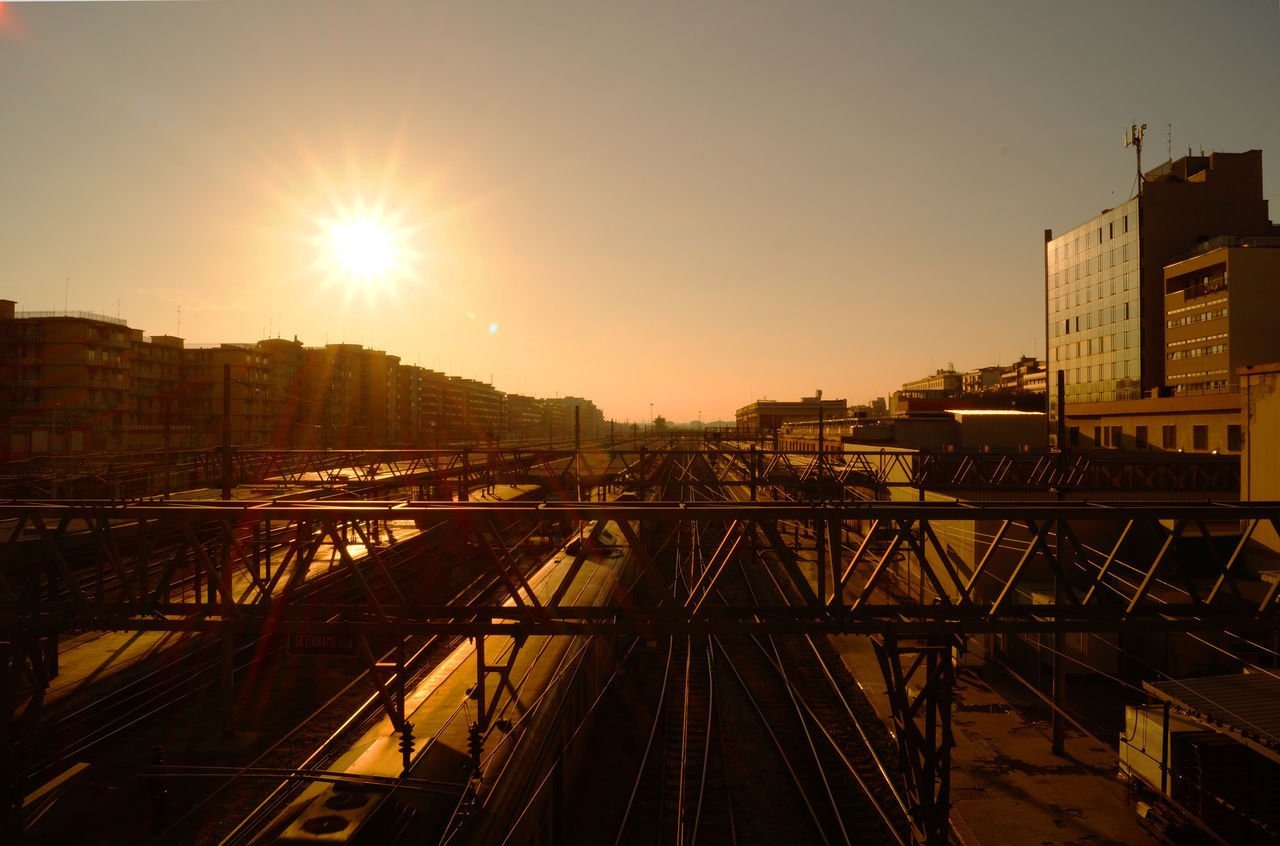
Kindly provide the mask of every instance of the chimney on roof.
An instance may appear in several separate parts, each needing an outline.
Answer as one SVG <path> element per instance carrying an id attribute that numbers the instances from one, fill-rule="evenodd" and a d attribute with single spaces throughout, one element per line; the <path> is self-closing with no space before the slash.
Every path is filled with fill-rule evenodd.
<path id="1" fill-rule="evenodd" d="M 15 313 L 16 301 L 5 299 L 0 299 L 0 320 L 11 320 L 15 318 Z"/>

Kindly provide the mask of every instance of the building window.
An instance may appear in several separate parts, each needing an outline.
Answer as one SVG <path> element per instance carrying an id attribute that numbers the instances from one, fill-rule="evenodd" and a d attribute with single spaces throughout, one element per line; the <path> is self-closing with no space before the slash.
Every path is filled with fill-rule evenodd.
<path id="1" fill-rule="evenodd" d="M 1227 447 L 1228 451 L 1239 452 L 1242 448 L 1241 426 L 1236 424 L 1227 425 Z"/>
<path id="2" fill-rule="evenodd" d="M 1148 437 L 1148 426 L 1137 426 L 1135 430 L 1135 446 L 1140 449 L 1144 449 L 1149 446 Z"/>
<path id="3" fill-rule="evenodd" d="M 1095 446 L 1101 445 L 1102 441 L 1102 427 L 1095 426 L 1093 430 L 1093 442 Z"/>
<path id="4" fill-rule="evenodd" d="M 1079 427 L 1069 427 L 1069 444 L 1072 446 L 1079 446 Z"/>
<path id="5" fill-rule="evenodd" d="M 1208 448 L 1208 429 L 1207 425 L 1195 425 L 1193 428 L 1193 449 L 1205 452 Z"/>
<path id="6" fill-rule="evenodd" d="M 1164 425 L 1162 428 L 1162 447 L 1167 450 L 1177 449 L 1176 425 Z"/>
<path id="7" fill-rule="evenodd" d="M 1114 448 L 1120 448 L 1122 444 L 1122 426 L 1112 426 L 1110 429 L 1110 446 Z"/>

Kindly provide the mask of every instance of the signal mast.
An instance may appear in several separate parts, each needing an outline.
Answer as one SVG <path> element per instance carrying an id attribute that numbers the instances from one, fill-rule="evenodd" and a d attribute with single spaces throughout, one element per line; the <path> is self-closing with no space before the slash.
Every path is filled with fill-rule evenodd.
<path id="1" fill-rule="evenodd" d="M 1142 141 L 1147 124 L 1137 125 L 1135 122 L 1125 134 L 1125 147 L 1132 146 L 1136 148 L 1137 168 L 1137 193 L 1141 197 L 1144 182 L 1141 164 Z"/>

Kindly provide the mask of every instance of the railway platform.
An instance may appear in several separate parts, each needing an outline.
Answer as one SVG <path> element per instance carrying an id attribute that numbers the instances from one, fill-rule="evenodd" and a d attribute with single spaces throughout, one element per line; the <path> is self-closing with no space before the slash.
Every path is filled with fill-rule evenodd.
<path id="1" fill-rule="evenodd" d="M 58 673 L 51 678 L 44 695 L 44 705 L 50 706 L 69 696 L 79 693 L 111 676 L 137 664 L 151 660 L 189 640 L 191 635 L 168 632 L 82 632 L 63 637 L 59 642 Z M 536 489 L 529 485 L 497 485 L 489 489 L 479 489 L 471 493 L 470 500 L 480 502 L 498 502 L 515 500 Z M 312 572 L 320 573 L 335 566 L 338 552 L 332 543 L 324 543 L 312 564 Z M 406 540 L 418 534 L 418 530 L 410 520 L 394 523 L 394 535 L 399 540 Z M 238 595 L 248 589 L 248 579 L 242 572 L 235 576 L 233 589 Z M 361 544 L 349 544 L 346 551 L 357 561 L 364 559 L 365 551 Z M 198 499 L 213 492 L 187 492 L 185 499 Z M 285 556 L 283 550 L 272 553 L 273 565 Z"/>
<path id="2" fill-rule="evenodd" d="M 1048 723 L 1029 718 L 985 681 L 965 672 L 956 674 L 951 783 L 951 823 L 962 846 L 1154 846 L 1157 841 L 1138 825 L 1135 808 L 1119 778 L 1115 753 L 1090 737 L 1068 730 L 1065 756 L 1053 755 Z M 833 644 L 886 725 L 893 727 L 881 671 L 869 638 L 862 636 L 831 637 Z"/>

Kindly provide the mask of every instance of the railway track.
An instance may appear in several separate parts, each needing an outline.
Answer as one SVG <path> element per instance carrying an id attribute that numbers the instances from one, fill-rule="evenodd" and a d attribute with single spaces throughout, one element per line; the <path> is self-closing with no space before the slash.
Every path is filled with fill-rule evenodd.
<path id="1" fill-rule="evenodd" d="M 670 642 L 652 727 L 615 843 L 768 843 L 785 842 L 903 844 L 909 841 L 910 819 L 895 786 L 896 775 L 880 762 L 892 748 L 875 714 L 826 641 L 799 636 L 674 639 Z M 751 584 L 746 568 L 724 573 L 709 601 L 738 605 L 776 602 L 781 584 Z M 695 526 L 676 540 L 676 586 L 696 582 L 707 555 Z"/>
<path id="2" fill-rule="evenodd" d="M 152 745 L 184 711 L 193 715 L 179 718 L 192 728 L 218 722 L 218 697 L 209 694 L 218 687 L 223 661 L 221 641 L 199 638 L 187 642 L 181 655 L 166 651 L 162 664 L 140 672 L 141 664 L 112 677 L 113 688 L 96 688 L 89 702 L 80 692 L 62 702 L 38 737 L 39 760 L 28 759 L 28 785 L 42 784 L 78 761 L 103 762 L 102 778 L 120 772 L 127 781 L 114 783 L 126 791 L 147 795 L 150 789 L 128 785 L 182 782 L 174 793 L 198 796 L 207 791 L 183 776 L 198 774 L 207 785 L 207 777 L 220 775 L 212 770 L 167 767 L 163 780 L 155 777 L 155 771 L 144 771 Z M 262 679 L 259 688 L 271 691 L 279 686 L 273 679 L 286 651 L 283 638 L 275 638 L 267 649 L 258 641 L 239 643 L 233 654 L 235 676 L 247 680 L 251 673 Z M 434 525 L 382 550 L 383 560 L 392 568 L 422 557 L 429 549 L 438 547 L 451 556 L 463 548 L 449 542 Z M 299 762 L 298 748 L 316 746 L 315 731 L 298 728 L 285 739 L 272 745 L 263 759 L 251 766 L 265 772 L 274 767 L 291 773 Z M 313 713 L 311 723 L 332 723 L 337 708 L 345 715 L 368 705 L 367 687 L 353 680 L 323 708 Z M 344 587 L 345 567 L 308 580 L 297 589 L 303 593 L 336 595 L 335 601 L 364 601 L 349 583 Z M 407 641 L 408 654 L 421 656 L 421 666 L 430 667 L 435 654 L 449 645 L 420 638 Z M 163 834 L 153 842 L 208 842 L 206 831 L 218 826 L 199 819 L 175 839 Z M 457 593 L 460 601 L 473 601 L 495 588 L 495 579 L 475 579 Z M 261 795 L 245 800 L 264 784 L 260 779 L 237 779 L 253 787 L 235 800 L 240 807 L 257 802 Z M 400 584 L 411 593 L 422 574 L 405 572 Z M 51 817 L 43 823 L 46 831 L 62 825 Z M 124 757 L 138 762 L 120 771 Z M 322 755 L 307 766 L 324 767 Z M 208 754 L 200 753 L 193 758 L 210 760 Z M 230 781 L 231 773 L 223 772 L 223 781 Z M 348 721 L 353 732 L 359 721 Z"/>
<path id="3" fill-rule="evenodd" d="M 55 707 L 52 719 L 41 728 L 41 747 L 43 754 L 32 760 L 29 781 L 38 784 L 103 743 L 217 685 L 223 659 L 221 642 L 211 638 L 199 638 L 191 642 L 179 638 L 172 648 L 185 650 L 183 654 L 165 659 L 160 665 L 120 673 L 124 681 L 93 695 L 88 702 L 81 695 L 72 699 L 70 709 L 60 712 Z M 273 660 L 285 652 L 285 642 L 278 640 L 264 653 L 256 640 L 235 645 L 233 653 L 233 673 L 240 674 L 255 664 Z M 344 574 L 339 570 L 311 579 L 299 589 L 304 596 L 340 593 L 338 599 L 357 600 L 359 594 L 340 583 Z M 427 541 L 420 535 L 408 540 L 403 548 L 392 548 L 393 563 L 404 563 L 418 553 Z"/>

